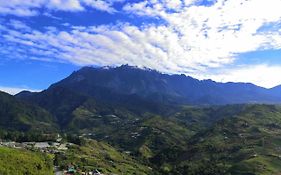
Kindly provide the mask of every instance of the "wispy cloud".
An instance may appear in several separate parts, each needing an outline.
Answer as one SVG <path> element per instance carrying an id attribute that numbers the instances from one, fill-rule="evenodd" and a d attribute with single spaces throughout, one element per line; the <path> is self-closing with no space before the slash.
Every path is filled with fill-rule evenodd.
<path id="1" fill-rule="evenodd" d="M 171 12 L 164 0 L 158 0 L 154 1 L 145 1 L 138 3 L 128 4 L 123 8 L 129 13 L 144 16 L 157 17 L 161 18 L 168 23 L 167 27 L 179 36 L 178 41 L 186 52 L 186 56 L 189 59 L 202 59 L 200 62 L 204 60 L 213 60 L 216 62 L 232 61 L 236 54 L 245 52 L 272 48 L 276 49 L 280 48 L 280 32 L 274 32 L 270 31 L 264 32 L 257 32 L 261 27 L 269 23 L 277 23 L 281 21 L 281 14 L 278 8 L 281 4 L 281 0 L 271 0 L 267 1 L 261 0 L 251 0 L 247 1 L 241 0 L 230 0 L 226 1 L 222 0 L 214 1 L 214 4 L 210 6 L 196 5 L 196 1 L 190 6 L 189 2 L 181 2 L 181 8 L 176 8 L 176 11 Z"/>
<path id="2" fill-rule="evenodd" d="M 281 47 L 281 34 L 278 32 L 257 32 L 259 28 L 268 23 L 280 22 L 281 18 L 281 14 L 277 7 L 281 6 L 281 1 L 277 0 L 269 0 L 272 2 L 258 0 L 244 1 L 234 0 L 224 1 L 220 0 L 211 6 L 184 6 L 185 3 L 180 1 L 170 4 L 163 1 L 145 1 L 140 3 L 127 5 L 124 8 L 127 12 L 160 17 L 167 21 L 169 25 L 149 25 L 137 26 L 126 24 L 121 24 L 115 27 L 109 26 L 89 27 L 77 28 L 71 31 L 63 31 L 55 32 L 51 31 L 41 32 L 35 30 L 30 33 L 24 34 L 17 31 L 10 31 L 4 36 L 7 41 L 14 42 L 34 47 L 33 49 L 38 49 L 38 54 L 45 53 L 52 57 L 67 60 L 81 65 L 88 64 L 121 64 L 125 63 L 134 64 L 145 66 L 168 72 L 176 72 L 197 69 L 201 70 L 205 67 L 217 67 L 231 63 L 235 60 L 237 54 L 252 51 L 271 48 L 272 49 L 277 49 Z M 174 11 L 170 12 L 169 9 L 178 7 L 181 6 L 180 11 Z M 270 9 L 269 13 L 263 14 L 259 12 L 265 9 Z M 49 52 L 43 52 L 45 48 Z M 256 10 L 252 10 L 254 6 Z"/>
<path id="3" fill-rule="evenodd" d="M 112 3 L 108 2 L 109 1 L 99 0 L 83 0 L 86 5 L 91 7 L 95 9 L 102 10 L 100 11 L 105 11 L 109 13 L 113 13 L 118 12 L 112 7 Z"/>
<path id="4" fill-rule="evenodd" d="M 17 30 L 26 30 L 30 31 L 32 29 L 23 22 L 18 20 L 10 20 L 9 23 L 10 26 Z"/>

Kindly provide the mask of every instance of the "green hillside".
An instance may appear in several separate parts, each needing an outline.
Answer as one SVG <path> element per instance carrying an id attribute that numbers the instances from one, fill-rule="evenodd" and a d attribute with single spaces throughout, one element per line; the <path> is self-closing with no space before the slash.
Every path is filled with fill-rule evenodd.
<path id="1" fill-rule="evenodd" d="M 281 171 L 279 164 L 279 142 L 281 143 L 279 135 L 281 126 L 281 107 L 270 105 L 228 105 L 226 106 L 194 107 L 184 107 L 179 111 L 169 116 L 161 116 L 153 114 L 149 114 L 137 115 L 126 110 L 105 108 L 102 113 L 89 106 L 78 107 L 74 112 L 76 121 L 72 126 L 80 126 L 80 134 L 84 133 L 86 137 L 101 140 L 105 140 L 115 147 L 125 151 L 129 151 L 138 159 L 148 163 L 152 167 L 159 170 L 162 174 L 252 174 L 273 174 Z M 79 121 L 84 121 L 85 125 L 78 125 Z"/>
<path id="2" fill-rule="evenodd" d="M 71 146 L 65 153 L 56 154 L 55 161 L 56 164 L 63 169 L 66 169 L 68 165 L 73 164 L 75 168 L 79 169 L 83 171 L 88 171 L 97 169 L 102 172 L 108 174 L 120 174 L 129 175 L 134 174 L 139 175 L 152 174 L 152 169 L 144 165 L 137 160 L 130 156 L 125 153 L 121 153 L 111 146 L 105 143 L 92 140 L 93 141 L 86 141 L 86 143 L 80 146 L 76 145 Z"/>
<path id="3" fill-rule="evenodd" d="M 74 145 L 64 153 L 56 154 L 56 164 L 63 168 L 70 164 L 74 164 L 80 169 L 84 170 L 99 169 L 104 173 L 123 174 L 133 174 L 194 175 L 216 175 L 220 174 L 239 175 L 256 175 L 279 174 L 281 170 L 281 107 L 276 105 L 248 104 L 217 106 L 183 106 L 171 107 L 165 106 L 165 110 L 161 110 L 157 112 L 147 111 L 143 106 L 130 108 L 123 104 L 111 103 L 97 101 L 93 98 L 77 94 L 71 94 L 67 91 L 61 90 L 57 95 L 57 91 L 52 91 L 51 100 L 40 100 L 40 106 L 46 105 L 45 109 L 19 100 L 5 93 L 0 93 L 0 134 L 1 138 L 20 141 L 29 140 L 38 141 L 46 133 L 56 133 L 67 134 L 87 140 L 86 144 Z"/>
<path id="4" fill-rule="evenodd" d="M 26 174 L 31 175 L 52 175 L 53 173 L 53 164 L 51 158 L 46 155 L 44 155 L 40 153 L 28 151 L 20 149 L 14 149 L 10 148 L 0 147 L 0 174 L 3 175 L 22 175 Z"/>
<path id="5" fill-rule="evenodd" d="M 189 141 L 188 148 L 177 161 L 174 172 L 171 174 L 233 174 L 237 175 L 241 174 L 259 174 L 263 175 L 270 174 L 277 174 L 281 172 L 281 122 L 281 112 L 280 107 L 265 105 L 245 105 L 242 111 L 233 117 L 222 119 L 210 128 L 200 132 L 193 136 Z"/>
<path id="6" fill-rule="evenodd" d="M 18 100 L 14 97 L 8 94 L 1 92 L 0 93 L 0 129 L 10 130 L 25 131 L 35 130 L 40 131 L 49 132 L 53 132 L 57 130 L 57 126 L 53 117 L 50 113 L 45 110 L 44 109 L 34 105 L 29 104 L 25 102 Z"/>

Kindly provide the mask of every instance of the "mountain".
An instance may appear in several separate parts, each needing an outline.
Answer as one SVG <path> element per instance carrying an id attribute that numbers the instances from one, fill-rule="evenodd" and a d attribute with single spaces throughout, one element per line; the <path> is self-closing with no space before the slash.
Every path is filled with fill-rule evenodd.
<path id="1" fill-rule="evenodd" d="M 249 103 L 281 103 L 281 94 L 278 89 L 267 89 L 247 83 L 218 83 L 211 80 L 204 80 L 200 81 L 191 77 L 183 75 L 169 75 L 160 73 L 154 70 L 146 69 L 142 69 L 126 65 L 114 68 L 99 68 L 85 67 L 73 73 L 68 77 L 61 81 L 50 86 L 50 88 L 46 91 L 51 91 L 55 88 L 64 88 L 83 95 L 90 96 L 98 100 L 120 103 L 126 103 L 130 104 L 132 102 L 137 104 L 143 102 L 169 104 L 195 104 L 199 105 L 206 104 L 226 104 Z M 18 96 L 31 96 L 26 92 L 18 94 Z"/>
<path id="2" fill-rule="evenodd" d="M 3 92 L 0 92 L 0 129 L 5 130 L 28 131 L 33 130 L 48 131 L 52 131 L 57 130 L 57 125 L 56 125 L 54 117 L 48 112 L 44 109 L 38 106 L 30 104 L 26 102 L 21 101 L 17 99 L 13 96 Z"/>
<path id="3" fill-rule="evenodd" d="M 99 68 L 85 67 L 73 73 L 68 77 L 52 85 L 44 91 L 35 93 L 24 91 L 14 96 L 0 92 L 0 138 L 14 138 L 4 131 L 37 132 L 46 133 L 50 132 L 70 135 L 86 141 L 85 145 L 75 145 L 63 154 L 56 154 L 55 159 L 56 165 L 64 168 L 71 162 L 76 164 L 83 168 L 90 169 L 97 165 L 104 172 L 131 174 L 133 171 L 142 174 L 180 175 L 185 174 L 239 174 L 277 174 L 281 172 L 280 146 L 281 107 L 276 104 L 250 104 L 254 103 L 280 103 L 280 87 L 268 89 L 245 83 L 219 83 L 209 80 L 200 81 L 184 75 L 169 75 L 160 73 L 154 70 L 137 68 L 125 65 L 117 68 Z M 42 140 L 49 140 L 40 136 L 34 136 Z M 20 141 L 25 139 L 18 137 Z M 31 139 L 35 140 L 31 134 Z"/>
<path id="4" fill-rule="evenodd" d="M 24 92 L 17 95 L 17 101 L 40 106 L 49 112 L 53 116 L 64 133 L 72 134 L 87 140 L 97 140 L 88 145 L 72 147 L 65 155 L 56 155 L 60 166 L 66 166 L 70 161 L 82 167 L 89 167 L 93 161 L 103 168 L 103 172 L 120 172 L 123 162 L 133 171 L 137 171 L 143 174 L 161 174 L 165 175 L 202 174 L 214 175 L 219 174 L 239 175 L 248 174 L 277 174 L 281 172 L 280 147 L 281 108 L 277 105 L 253 104 L 240 104 L 196 106 L 190 105 L 189 99 L 184 96 L 184 88 L 179 87 L 170 80 L 176 79 L 184 84 L 185 80 L 192 87 L 202 88 L 206 94 L 208 89 L 214 93 L 221 88 L 225 88 L 223 93 L 228 98 L 238 92 L 242 95 L 234 98 L 243 101 L 241 97 L 244 94 L 243 98 L 248 99 L 263 98 L 258 102 L 278 102 L 278 89 L 264 89 L 251 84 L 235 83 L 217 83 L 209 80 L 201 81 L 181 75 L 165 75 L 152 70 L 144 70 L 132 67 L 124 66 L 123 67 L 106 69 L 98 68 L 84 68 L 74 73 L 67 78 L 51 86 L 44 91 L 37 93 Z M 150 98 L 150 94 L 154 94 L 161 85 L 160 95 L 154 96 L 163 98 Z M 147 82 L 151 84 L 149 87 L 141 86 L 141 82 Z M 135 76 L 135 83 L 126 80 Z M 100 148 L 107 150 L 105 156 L 103 151 L 99 152 Z M 175 99 L 179 99 L 178 103 L 172 104 Z M 109 168 L 112 162 L 116 165 Z M 252 92 L 259 98 L 252 96 Z M 99 147 L 96 151 L 93 147 Z M 123 156 L 122 160 L 117 157 Z M 104 145 L 105 141 L 109 146 Z M 132 167 L 139 167 L 137 170 Z M 156 111 L 153 107 L 158 107 Z M 130 155 L 126 156 L 123 152 Z M 253 101 L 245 101 L 249 103 Z"/>
<path id="5" fill-rule="evenodd" d="M 267 89 L 247 83 L 219 83 L 209 80 L 200 81 L 191 77 L 183 75 L 171 75 L 163 74 L 151 69 L 142 69 L 126 65 L 114 68 L 100 68 L 86 67 L 74 72 L 68 77 L 52 85 L 47 89 L 38 93 L 33 93 L 25 91 L 16 95 L 17 98 L 39 106 L 50 112 L 56 119 L 61 128 L 81 129 L 87 126 L 96 125 L 98 118 L 94 120 L 91 116 L 96 116 L 117 115 L 123 119 L 130 117 L 136 117 L 143 116 L 147 113 L 157 114 L 167 116 L 178 110 L 181 105 L 218 105 L 242 103 L 281 103 L 281 94 L 278 89 Z M 81 111 L 85 113 L 92 114 L 81 117 Z"/>
<path id="6" fill-rule="evenodd" d="M 273 103 L 280 102 L 280 95 L 275 91 L 268 90 L 248 83 L 219 83 L 209 80 L 200 81 L 191 77 L 188 77 L 184 75 L 169 75 L 160 73 L 154 70 L 146 69 L 142 69 L 126 65 L 114 68 L 97 68 L 85 67 L 76 72 L 75 72 L 65 79 L 51 86 L 52 87 L 66 87 L 71 90 L 97 98 L 111 101 L 115 99 L 111 98 L 105 94 L 126 96 L 129 98 L 136 97 L 148 101 L 152 101 L 157 103 L 172 104 L 220 104 L 251 103 Z"/>
<path id="7" fill-rule="evenodd" d="M 281 85 L 274 87 L 270 89 L 270 92 L 275 95 L 277 96 L 281 96 Z"/>

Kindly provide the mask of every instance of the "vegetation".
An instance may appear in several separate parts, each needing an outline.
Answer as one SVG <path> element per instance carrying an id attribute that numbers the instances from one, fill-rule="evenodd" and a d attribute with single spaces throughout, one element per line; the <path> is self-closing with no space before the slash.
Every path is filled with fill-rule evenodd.
<path id="1" fill-rule="evenodd" d="M 3 147 L 0 147 L 0 174 L 3 175 L 26 175 L 52 175 L 53 173 L 53 165 L 52 161 L 49 156 L 45 155 L 41 153 L 28 151 Z"/>
<path id="2" fill-rule="evenodd" d="M 55 159 L 55 164 L 63 169 L 67 169 L 68 165 L 75 165 L 75 168 L 84 171 L 92 171 L 96 169 L 104 173 L 119 174 L 134 174 L 138 175 L 151 174 L 152 170 L 149 167 L 142 164 L 138 161 L 131 157 L 125 153 L 121 153 L 109 145 L 105 143 L 92 140 L 93 141 L 88 141 L 82 146 L 73 145 L 64 153 L 60 153 L 56 154 Z"/>
<path id="3" fill-rule="evenodd" d="M 25 131 L 23 132 L 30 131 L 34 131 L 53 132 L 57 130 L 57 126 L 55 122 L 54 117 L 48 112 L 46 110 L 35 105 L 32 105 L 28 103 L 18 100 L 14 97 L 5 93 L 1 92 L 0 93 L 0 129 L 8 130 Z"/>
<path id="4" fill-rule="evenodd" d="M 243 105 L 209 106 L 181 106 L 173 107 L 166 104 L 156 110 L 146 110 L 146 104 L 140 105 L 105 101 L 98 101 L 93 97 L 86 96 L 82 94 L 73 93 L 69 90 L 63 90 L 57 91 L 56 87 L 52 87 L 52 91 L 45 92 L 36 97 L 38 104 L 32 104 L 18 100 L 11 96 L 3 93 L 0 94 L 0 139 L 22 142 L 27 141 L 55 141 L 56 133 L 60 132 L 66 142 L 74 143 L 68 150 L 55 155 L 55 164 L 62 168 L 66 168 L 70 163 L 82 170 L 91 170 L 98 169 L 104 173 L 123 174 L 152 174 L 175 175 L 213 175 L 222 174 L 237 175 L 254 174 L 258 175 L 281 174 L 281 107 L 276 105 L 247 104 Z M 6 148 L 1 147 L 0 174 L 37 174 L 50 174 L 52 170 L 49 157 L 40 153 Z M 19 168 L 15 165 L 20 164 L 25 168 Z M 137 98 L 139 103 L 147 103 Z"/>
<path id="5" fill-rule="evenodd" d="M 20 131 L 2 130 L 0 130 L 0 139 L 8 141 L 25 142 L 35 142 L 50 141 L 54 141 L 57 139 L 57 135 L 54 130 L 54 133 L 46 133 L 38 131 L 34 132 L 35 131 L 30 131 L 24 132 Z"/>
<path id="6" fill-rule="evenodd" d="M 211 127 L 194 135 L 190 140 L 188 144 L 188 148 L 179 159 L 182 160 L 175 167 L 173 174 L 245 174 L 277 174 L 281 172 L 281 152 L 280 148 L 281 144 L 280 140 L 281 122 L 281 112 L 279 107 L 268 105 L 245 105 L 238 115 L 220 120 Z"/>

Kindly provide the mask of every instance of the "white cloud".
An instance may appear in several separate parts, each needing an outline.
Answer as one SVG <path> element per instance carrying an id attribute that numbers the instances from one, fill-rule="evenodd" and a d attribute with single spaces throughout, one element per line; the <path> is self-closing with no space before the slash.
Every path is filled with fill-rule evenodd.
<path id="1" fill-rule="evenodd" d="M 14 95 L 22 91 L 26 90 L 32 92 L 38 92 L 42 90 L 37 90 L 26 88 L 11 87 L 0 86 L 0 91 L 2 91 L 8 93 L 12 95 Z"/>
<path id="2" fill-rule="evenodd" d="M 157 16 L 168 22 L 168 28 L 172 28 L 179 35 L 178 40 L 181 45 L 193 59 L 199 58 L 204 60 L 213 59 L 232 60 L 235 54 L 244 52 L 253 51 L 264 48 L 279 48 L 280 43 L 274 39 L 275 37 L 280 38 L 280 34 L 270 37 L 273 35 L 269 33 L 259 33 L 257 32 L 259 28 L 268 23 L 281 21 L 281 13 L 278 8 L 281 4 L 281 0 L 271 0 L 267 1 L 263 0 L 251 0 L 247 1 L 241 0 L 230 0 L 226 1 L 222 0 L 218 0 L 213 6 L 186 6 L 180 9 L 179 12 L 167 12 L 167 8 L 161 0 L 152 2 L 146 1 L 135 4 L 131 4 L 124 7 L 127 12 L 139 15 Z"/>
<path id="3" fill-rule="evenodd" d="M 72 12 L 79 11 L 83 11 L 86 9 L 84 8 L 89 8 L 107 12 L 112 13 L 116 12 L 116 11 L 113 7 L 114 3 L 121 2 L 123 2 L 123 0 L 23 0 L 25 1 L 17 0 L 1 0 L 0 3 L 0 15 L 5 15 L 26 16 L 35 16 L 41 13 L 43 9 L 47 9 L 49 11 L 68 11 Z M 43 14 L 51 14 L 49 13 L 43 12 Z"/>
<path id="4" fill-rule="evenodd" d="M 84 3 L 89 6 L 94 8 L 95 9 L 108 12 L 109 13 L 113 13 L 117 12 L 112 6 L 113 3 L 107 2 L 109 1 L 99 0 L 83 0 Z"/>
<path id="5" fill-rule="evenodd" d="M 281 79 L 281 66 L 273 66 L 262 64 L 260 65 L 254 65 L 250 66 L 246 65 L 242 66 L 239 66 L 235 68 L 225 69 L 221 70 L 217 73 L 213 74 L 202 74 L 192 75 L 200 79 L 211 79 L 220 82 L 250 82 L 262 87 L 271 88 L 280 85 Z"/>
<path id="6" fill-rule="evenodd" d="M 180 0 L 164 0 L 164 2 L 163 2 L 166 6 L 166 8 L 176 10 L 180 8 L 181 8 L 182 4 L 182 1 Z"/>
<path id="7" fill-rule="evenodd" d="M 80 11 L 84 10 L 84 9 L 80 3 L 80 1 L 78 0 L 48 0 L 50 1 L 46 4 L 47 8 L 54 10 L 71 11 Z"/>

